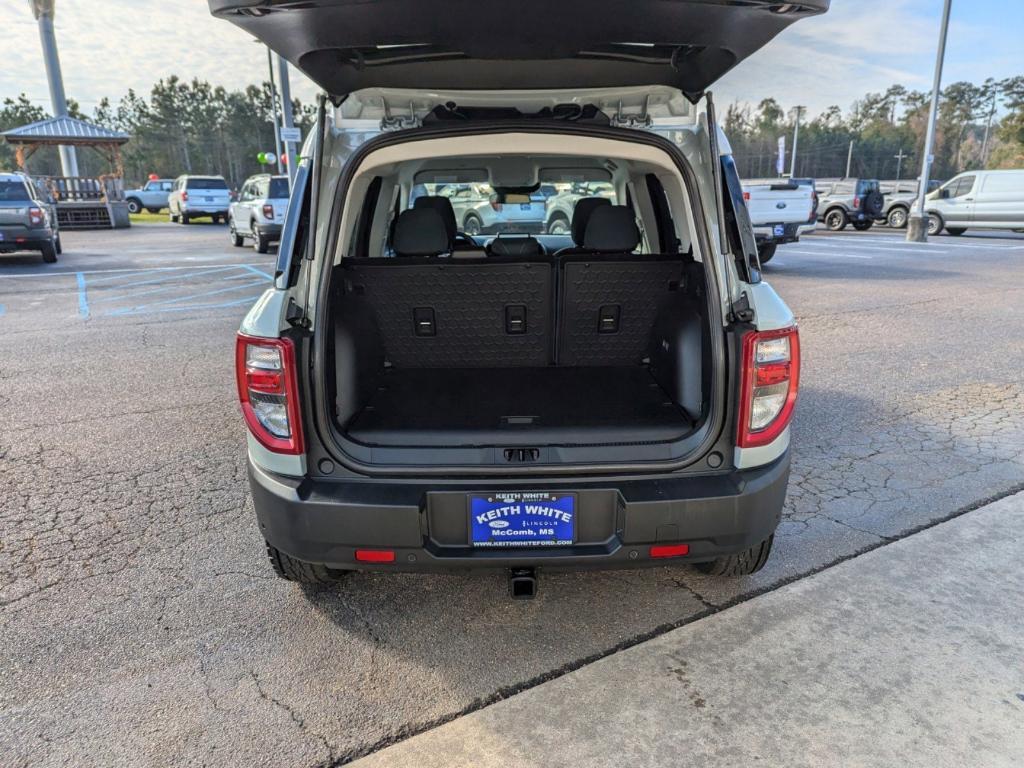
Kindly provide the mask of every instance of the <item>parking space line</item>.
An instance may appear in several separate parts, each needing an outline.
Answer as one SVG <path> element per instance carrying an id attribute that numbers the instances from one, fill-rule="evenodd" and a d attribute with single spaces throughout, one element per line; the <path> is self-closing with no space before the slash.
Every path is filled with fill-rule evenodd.
<path id="1" fill-rule="evenodd" d="M 181 303 L 187 302 L 192 300 L 258 286 L 265 286 L 266 282 L 262 280 L 257 281 L 215 290 L 203 292 L 182 297 L 176 297 L 134 307 L 126 309 L 113 310 L 108 314 L 113 315 L 121 315 L 152 311 L 160 311 L 150 309 L 153 307 L 159 307 L 167 304 L 180 302 Z"/>
<path id="2" fill-rule="evenodd" d="M 79 315 L 84 318 L 89 318 L 89 309 L 86 292 L 86 280 L 83 272 L 77 272 L 78 303 Z"/>
<path id="3" fill-rule="evenodd" d="M 955 243 L 944 240 L 940 241 L 930 241 L 922 243 L 914 241 L 905 241 L 890 237 L 880 238 L 876 239 L 902 246 L 914 247 L 951 248 L 990 250 L 1019 250 L 1024 249 L 1024 245 L 1011 245 L 1003 244 L 983 245 L 963 243 Z M 821 241 L 836 240 L 850 242 L 864 242 L 855 236 L 831 236 Z"/>
<path id="4" fill-rule="evenodd" d="M 242 264 L 240 266 L 248 270 L 269 280 L 273 280 L 274 279 L 272 275 L 253 266 L 249 264 Z"/>
<path id="5" fill-rule="evenodd" d="M 6 313 L 6 308 L 4 304 L 0 304 L 0 317 L 4 316 Z"/>
<path id="6" fill-rule="evenodd" d="M 197 276 L 217 273 L 241 266 L 242 265 L 231 265 L 229 266 L 223 266 L 197 269 L 191 268 L 195 271 L 174 275 L 172 279 L 183 278 L 185 279 Z M 141 281 L 120 284 L 115 287 L 119 288 L 126 288 L 162 282 L 168 279 L 165 275 Z M 116 275 L 111 277 L 95 279 L 91 281 L 94 286 L 101 283 L 106 283 L 124 276 L 125 275 Z M 136 274 L 140 275 L 147 274 L 150 270 L 142 270 Z"/>
<path id="7" fill-rule="evenodd" d="M 241 299 L 217 303 L 200 304 L 176 307 L 164 307 L 157 309 L 151 309 L 144 307 L 114 311 L 109 314 L 120 316 L 125 316 L 143 314 L 154 314 L 174 312 L 180 312 L 201 309 L 212 309 L 225 308 L 254 303 L 263 294 L 259 294 Z"/>

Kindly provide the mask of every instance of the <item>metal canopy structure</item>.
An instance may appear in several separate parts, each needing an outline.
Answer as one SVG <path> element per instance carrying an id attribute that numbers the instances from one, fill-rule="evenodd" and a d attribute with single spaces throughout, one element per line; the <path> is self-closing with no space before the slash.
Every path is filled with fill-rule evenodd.
<path id="1" fill-rule="evenodd" d="M 16 162 L 20 170 L 28 172 L 27 164 L 32 155 L 42 147 L 89 147 L 107 159 L 111 171 L 98 177 L 64 176 L 39 177 L 46 185 L 57 204 L 58 218 L 62 227 L 119 227 L 128 225 L 127 211 L 120 210 L 123 205 L 123 162 L 120 148 L 131 139 L 130 135 L 65 115 L 36 122 L 5 131 L 1 134 L 6 141 L 15 147 Z"/>

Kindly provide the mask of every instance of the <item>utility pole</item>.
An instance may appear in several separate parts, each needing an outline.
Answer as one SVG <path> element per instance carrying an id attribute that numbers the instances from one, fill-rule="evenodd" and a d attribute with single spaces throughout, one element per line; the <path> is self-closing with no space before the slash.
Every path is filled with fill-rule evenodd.
<path id="1" fill-rule="evenodd" d="M 934 159 L 932 155 L 944 57 L 952 0 L 944 0 L 944 5 L 934 75 L 932 95 L 930 107 L 919 183 L 917 204 L 908 221 L 906 240 L 914 242 L 926 242 L 928 234 L 925 207 L 925 199 L 928 189 L 930 166 Z"/>
<path id="2" fill-rule="evenodd" d="M 796 113 L 794 130 L 793 147 L 791 157 L 790 174 L 790 178 L 795 177 L 796 160 L 800 119 L 802 111 L 807 108 L 804 106 L 795 106 Z"/>
<path id="3" fill-rule="evenodd" d="M 989 138 L 992 119 L 994 115 L 996 104 L 996 96 L 995 83 L 993 85 L 990 108 L 988 115 L 984 134 L 983 145 L 981 151 L 981 169 L 985 168 L 987 164 L 987 149 Z"/>
<path id="4" fill-rule="evenodd" d="M 846 166 L 846 170 L 844 178 L 848 178 L 850 177 L 852 161 L 852 155 L 854 143 L 855 141 L 851 140 L 849 145 L 847 162 Z"/>
<path id="5" fill-rule="evenodd" d="M 290 83 L 288 61 L 279 55 L 277 55 L 279 89 L 282 109 L 282 124 L 286 135 L 292 134 L 294 129 L 292 105 L 290 94 Z M 286 138 L 282 141 L 286 155 L 286 169 L 288 176 L 290 190 L 293 185 L 296 172 L 296 160 L 295 141 Z"/>
<path id="6" fill-rule="evenodd" d="M 906 156 L 900 147 L 899 153 L 893 157 L 898 161 L 897 165 L 896 180 L 899 181 L 901 177 L 901 169 L 902 161 Z"/>
<path id="7" fill-rule="evenodd" d="M 54 116 L 58 118 L 68 116 L 68 112 L 54 30 L 55 0 L 30 0 L 32 12 L 37 20 Z M 75 148 L 61 145 L 59 151 L 63 175 L 67 177 L 77 177 L 79 173 Z"/>

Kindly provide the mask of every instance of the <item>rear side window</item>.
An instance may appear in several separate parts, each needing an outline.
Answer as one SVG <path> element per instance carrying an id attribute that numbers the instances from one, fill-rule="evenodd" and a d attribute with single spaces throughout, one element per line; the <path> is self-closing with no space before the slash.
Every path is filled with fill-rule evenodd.
<path id="1" fill-rule="evenodd" d="M 877 181 L 860 180 L 857 186 L 857 194 L 860 196 L 864 196 L 873 192 L 879 191 L 879 184 Z"/>
<path id="2" fill-rule="evenodd" d="M 0 181 L 0 202 L 29 202 L 31 198 L 24 183 L 17 181 Z"/>
<path id="3" fill-rule="evenodd" d="M 222 179 L 189 178 L 186 183 L 186 188 L 191 189 L 222 190 L 227 190 L 227 183 Z"/>
<path id="4" fill-rule="evenodd" d="M 268 197 L 272 199 L 287 199 L 290 195 L 288 180 L 283 178 L 273 178 L 270 180 L 269 193 Z"/>

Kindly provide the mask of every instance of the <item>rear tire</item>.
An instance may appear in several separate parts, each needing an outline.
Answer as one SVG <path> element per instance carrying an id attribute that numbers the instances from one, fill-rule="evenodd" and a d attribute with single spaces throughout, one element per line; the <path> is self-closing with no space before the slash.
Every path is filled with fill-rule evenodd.
<path id="1" fill-rule="evenodd" d="M 186 213 L 181 213 L 179 218 L 181 225 L 190 225 L 190 218 Z"/>
<path id="2" fill-rule="evenodd" d="M 57 260 L 57 255 L 56 248 L 53 242 L 52 241 L 44 243 L 41 248 L 42 258 L 45 263 L 55 263 Z"/>
<path id="3" fill-rule="evenodd" d="M 253 246 L 256 253 L 265 254 L 269 251 L 269 241 L 267 237 L 257 231 L 253 225 L 252 229 L 253 233 Z"/>
<path id="4" fill-rule="evenodd" d="M 959 236 L 968 230 L 966 227 L 946 227 L 946 232 L 951 235 L 955 236 Z"/>
<path id="5" fill-rule="evenodd" d="M 127 201 L 127 207 L 130 214 L 137 214 L 141 212 L 143 207 L 141 201 L 136 198 L 129 198 Z"/>
<path id="6" fill-rule="evenodd" d="M 58 255 L 63 253 L 62 243 L 59 233 L 54 240 L 55 246 L 55 250 Z"/>
<path id="7" fill-rule="evenodd" d="M 758 247 L 758 256 L 759 260 L 762 265 L 768 263 L 775 255 L 777 248 L 777 243 L 769 243 Z"/>
<path id="8" fill-rule="evenodd" d="M 322 564 L 310 563 L 295 559 L 266 542 L 267 554 L 275 573 L 282 579 L 308 585 L 326 585 L 335 583 L 343 579 L 350 571 L 334 569 Z"/>
<path id="9" fill-rule="evenodd" d="M 829 211 L 825 213 L 824 222 L 827 229 L 831 231 L 840 231 L 844 230 L 849 222 L 847 214 L 840 207 Z"/>
<path id="10" fill-rule="evenodd" d="M 568 219 L 563 216 L 556 216 L 546 226 L 547 233 L 551 235 L 566 235 L 570 234 L 570 224 Z"/>
<path id="11" fill-rule="evenodd" d="M 908 218 L 908 209 L 901 206 L 897 206 L 891 209 L 887 217 L 887 223 L 891 228 L 898 229 L 902 229 L 907 226 Z"/>
<path id="12" fill-rule="evenodd" d="M 873 221 L 868 220 L 866 221 L 862 221 L 854 222 L 853 226 L 856 231 L 866 231 L 870 229 L 873 225 Z"/>
<path id="13" fill-rule="evenodd" d="M 466 216 L 463 225 L 463 232 L 470 236 L 474 236 L 480 234 L 482 229 L 482 221 L 478 216 L 471 214 Z"/>
<path id="14" fill-rule="evenodd" d="M 771 551 L 774 535 L 740 553 L 721 557 L 709 562 L 695 564 L 696 568 L 703 573 L 714 576 L 727 577 L 734 577 L 750 575 L 762 569 L 767 561 Z"/>

